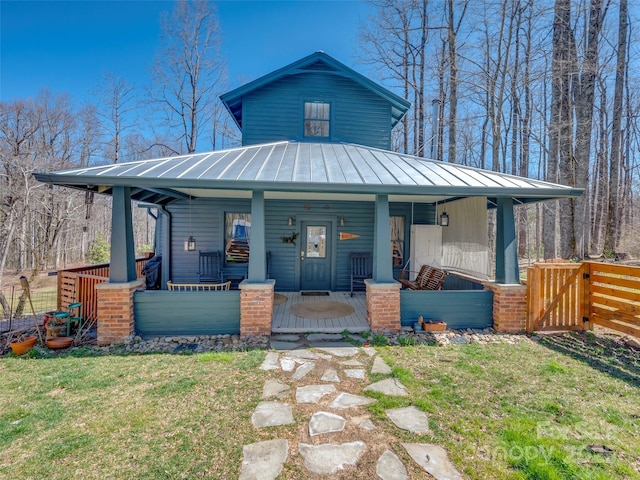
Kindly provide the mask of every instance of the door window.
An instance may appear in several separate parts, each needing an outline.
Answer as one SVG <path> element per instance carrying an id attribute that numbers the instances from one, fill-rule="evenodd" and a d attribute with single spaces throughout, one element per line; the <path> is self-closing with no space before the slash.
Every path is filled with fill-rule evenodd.
<path id="1" fill-rule="evenodd" d="M 306 252 L 306 256 L 313 258 L 326 258 L 326 226 L 307 226 Z"/>

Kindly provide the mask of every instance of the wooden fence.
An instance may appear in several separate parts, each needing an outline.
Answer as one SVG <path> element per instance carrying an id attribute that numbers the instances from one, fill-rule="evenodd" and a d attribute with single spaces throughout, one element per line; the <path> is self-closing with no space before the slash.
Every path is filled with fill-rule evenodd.
<path id="1" fill-rule="evenodd" d="M 640 267 L 632 267 L 621 265 L 592 262 L 581 263 L 541 263 L 529 268 L 527 278 L 527 306 L 527 332 L 551 330 L 582 330 L 590 328 L 595 324 L 635 336 L 640 338 Z"/>
<path id="2" fill-rule="evenodd" d="M 110 268 L 109 264 L 94 265 L 62 270 L 57 271 L 58 285 L 57 310 L 65 310 L 69 304 L 76 302 L 82 302 L 82 315 L 85 319 L 94 320 L 97 318 L 97 298 L 95 289 L 95 285 L 109 281 Z M 138 278 L 143 278 L 142 270 L 146 264 L 149 258 L 145 257 L 136 259 L 136 273 Z"/>

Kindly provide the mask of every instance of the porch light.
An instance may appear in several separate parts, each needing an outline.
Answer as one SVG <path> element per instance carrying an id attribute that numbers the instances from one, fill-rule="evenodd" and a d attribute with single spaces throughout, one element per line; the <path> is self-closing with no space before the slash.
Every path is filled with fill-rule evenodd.
<path id="1" fill-rule="evenodd" d="M 440 217 L 440 226 L 444 227 L 448 227 L 449 225 L 449 217 L 447 213 L 445 212 L 443 212 Z"/>
<path id="2" fill-rule="evenodd" d="M 339 219 L 339 225 L 340 227 L 344 227 L 345 225 L 345 221 L 344 216 L 340 216 Z"/>
<path id="3" fill-rule="evenodd" d="M 288 218 L 287 223 L 288 226 L 293 226 L 295 222 L 295 217 L 294 217 L 290 215 Z"/>
<path id="4" fill-rule="evenodd" d="M 190 235 L 185 243 L 186 247 L 185 250 L 190 251 L 195 251 L 196 249 L 196 239 L 191 235 Z"/>

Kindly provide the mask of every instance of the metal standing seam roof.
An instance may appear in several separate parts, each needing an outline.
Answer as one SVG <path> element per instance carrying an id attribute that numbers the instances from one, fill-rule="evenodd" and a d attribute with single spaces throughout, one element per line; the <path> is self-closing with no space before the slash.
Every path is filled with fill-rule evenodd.
<path id="1" fill-rule="evenodd" d="M 580 195 L 583 190 L 548 182 L 432 160 L 354 144 L 283 141 L 210 152 L 46 173 L 34 173 L 37 180 L 52 184 L 108 193 L 113 185 L 135 187 L 133 198 L 151 202 L 166 203 L 185 196 L 177 190 L 184 189 L 256 190 L 290 192 L 345 193 L 412 195 L 442 195 L 450 197 L 484 196 L 489 197 L 512 197 L 523 203 L 542 200 Z"/>

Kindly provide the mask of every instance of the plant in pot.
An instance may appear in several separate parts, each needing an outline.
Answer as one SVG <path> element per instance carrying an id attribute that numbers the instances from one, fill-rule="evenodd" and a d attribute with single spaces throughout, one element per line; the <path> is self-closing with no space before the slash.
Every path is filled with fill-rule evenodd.
<path id="1" fill-rule="evenodd" d="M 20 334 L 19 336 L 12 340 L 11 340 L 9 344 L 14 354 L 19 355 L 26 353 L 34 347 L 36 343 L 37 338 L 34 336 L 25 336 L 24 334 Z"/>

